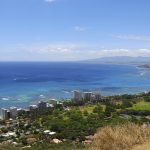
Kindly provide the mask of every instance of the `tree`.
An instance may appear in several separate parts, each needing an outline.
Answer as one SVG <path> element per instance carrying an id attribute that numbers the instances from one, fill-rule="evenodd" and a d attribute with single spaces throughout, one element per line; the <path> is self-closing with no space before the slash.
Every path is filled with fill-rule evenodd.
<path id="1" fill-rule="evenodd" d="M 97 105 L 93 110 L 93 113 L 98 113 L 99 114 L 103 112 L 103 107 L 101 105 Z"/>
<path id="2" fill-rule="evenodd" d="M 23 145 L 27 145 L 28 143 L 26 138 L 22 138 L 21 141 Z"/>
<path id="3" fill-rule="evenodd" d="M 150 102 L 150 96 L 145 96 L 144 99 L 145 102 Z"/>
<path id="4" fill-rule="evenodd" d="M 128 108 L 133 106 L 133 103 L 129 100 L 124 100 L 122 104 L 123 109 L 124 108 Z"/>
<path id="5" fill-rule="evenodd" d="M 88 114 L 89 114 L 87 110 L 84 110 L 83 112 L 84 116 L 88 116 Z"/>
<path id="6" fill-rule="evenodd" d="M 105 111 L 106 116 L 111 116 L 112 113 L 116 111 L 115 108 L 109 105 L 107 105 Z"/>

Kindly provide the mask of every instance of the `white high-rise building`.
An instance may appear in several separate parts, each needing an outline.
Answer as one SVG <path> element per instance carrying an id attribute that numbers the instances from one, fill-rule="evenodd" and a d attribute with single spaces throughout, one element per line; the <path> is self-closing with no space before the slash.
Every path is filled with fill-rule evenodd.
<path id="1" fill-rule="evenodd" d="M 0 117 L 3 121 L 4 120 L 8 119 L 9 115 L 8 117 L 8 110 L 4 108 L 1 108 L 0 111 Z"/>
<path id="2" fill-rule="evenodd" d="M 74 93 L 74 100 L 77 101 L 81 101 L 82 99 L 82 92 L 80 91 L 75 90 Z"/>
<path id="3" fill-rule="evenodd" d="M 10 107 L 9 111 L 10 109 L 10 118 L 15 119 L 17 116 L 17 108 L 15 107 Z"/>

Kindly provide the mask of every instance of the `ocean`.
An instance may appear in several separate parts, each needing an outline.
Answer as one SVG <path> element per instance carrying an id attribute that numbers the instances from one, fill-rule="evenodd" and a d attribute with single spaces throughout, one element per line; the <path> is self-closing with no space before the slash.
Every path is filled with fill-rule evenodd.
<path id="1" fill-rule="evenodd" d="M 137 66 L 129 65 L 123 65 L 101 64 L 74 63 L 61 62 L 55 63 L 57 62 L 0 62 L 0 107 L 8 107 L 13 106 L 22 107 L 26 107 L 30 104 L 34 104 L 38 101 L 42 99 L 47 100 L 51 98 L 62 99 L 67 99 L 73 97 L 73 90 L 92 91 L 100 91 L 102 95 L 107 95 L 126 94 L 137 93 L 146 91 L 150 91 L 150 71 L 146 69 L 138 68 Z"/>

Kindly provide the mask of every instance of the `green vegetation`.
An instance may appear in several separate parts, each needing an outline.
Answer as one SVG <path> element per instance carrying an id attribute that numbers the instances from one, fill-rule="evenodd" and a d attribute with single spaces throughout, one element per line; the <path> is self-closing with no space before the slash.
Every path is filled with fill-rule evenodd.
<path id="1" fill-rule="evenodd" d="M 32 148 L 28 147 L 24 147 L 23 150 L 85 150 L 85 146 L 82 144 L 78 144 L 66 143 L 56 144 L 40 143 L 36 143 L 36 144 L 31 147 Z M 22 148 L 13 146 L 11 145 L 1 145 L 0 148 L 0 150 L 22 150 Z"/>
<path id="2" fill-rule="evenodd" d="M 13 122 L 8 122 L 13 126 L 2 128 L 0 131 L 3 135 L 9 131 L 15 132 L 16 136 L 8 138 L 0 138 L 1 143 L 11 140 L 13 142 L 15 142 L 19 145 L 12 150 L 20 150 L 19 148 L 26 146 L 31 146 L 31 148 L 25 148 L 25 150 L 45 150 L 43 149 L 50 150 L 68 150 L 72 149 L 79 150 L 86 149 L 83 143 L 87 141 L 92 143 L 92 139 L 87 139 L 87 137 L 92 136 L 96 133 L 99 128 L 103 128 L 107 126 L 125 124 L 129 122 L 133 122 L 137 124 L 141 124 L 150 122 L 150 120 L 146 117 L 150 115 L 150 109 L 149 94 L 142 94 L 138 95 L 128 95 L 104 97 L 101 101 L 97 102 L 85 101 L 79 102 L 71 101 L 67 101 L 62 105 L 57 105 L 53 108 L 47 110 L 40 113 L 34 112 L 28 113 L 24 113 L 20 114 L 18 119 Z M 52 141 L 55 139 L 61 141 L 57 144 Z M 48 134 L 44 132 L 47 130 L 55 134 Z M 5 149 L 13 149 L 11 147 L 6 148 L 6 144 Z M 5 125 L 5 122 L 0 123 Z"/>
<path id="3" fill-rule="evenodd" d="M 150 111 L 150 102 L 141 101 L 136 104 L 134 105 L 133 106 L 131 109 L 141 111 L 141 110 L 144 111 L 145 110 Z"/>
<path id="4" fill-rule="evenodd" d="M 0 145 L 0 150 L 21 150 L 21 148 L 10 145 Z"/>
<path id="5" fill-rule="evenodd" d="M 36 118 L 32 125 L 32 128 L 36 128 L 34 129 L 40 128 L 40 130 L 50 130 L 56 132 L 56 135 L 52 138 L 65 139 L 71 141 L 79 141 L 81 142 L 85 140 L 85 136 L 92 135 L 96 132 L 97 128 L 105 126 L 107 124 L 114 122 L 113 119 L 114 118 L 119 121 L 116 122 L 120 122 L 123 120 L 127 120 L 126 119 L 122 119 L 117 116 L 113 116 L 109 119 L 106 120 L 105 117 L 109 117 L 115 110 L 114 108 L 109 106 L 106 107 L 106 111 L 104 111 L 102 106 L 100 105 L 94 105 L 93 110 L 94 111 L 85 111 L 87 110 L 82 111 L 77 107 L 73 107 L 72 109 L 68 110 L 55 109 L 50 115 L 44 116 L 40 118 Z M 44 135 L 39 134 L 41 135 L 36 135 L 39 136 L 42 140 Z M 51 137 L 47 137 L 49 141 L 51 138 Z M 41 137 L 42 135 L 42 139 Z"/>
<path id="6" fill-rule="evenodd" d="M 96 108 L 98 104 L 90 104 L 92 105 L 80 106 L 79 108 L 81 112 L 87 111 L 88 113 L 92 113 L 95 108 L 95 106 Z M 105 111 L 106 105 L 101 104 L 100 106 L 101 106 L 103 111 Z"/>
<path id="7" fill-rule="evenodd" d="M 57 144 L 53 144 L 41 143 L 43 144 L 39 143 L 35 145 L 34 145 L 30 148 L 24 148 L 24 150 L 85 150 L 85 146 L 82 144 L 75 144 L 65 143 Z"/>
<path id="8" fill-rule="evenodd" d="M 150 102 L 150 96 L 145 96 L 144 99 L 145 102 Z"/>
<path id="9" fill-rule="evenodd" d="M 87 111 L 88 113 L 92 113 L 94 108 L 95 108 L 96 105 L 86 105 L 88 106 L 83 106 L 79 107 L 81 112 Z"/>

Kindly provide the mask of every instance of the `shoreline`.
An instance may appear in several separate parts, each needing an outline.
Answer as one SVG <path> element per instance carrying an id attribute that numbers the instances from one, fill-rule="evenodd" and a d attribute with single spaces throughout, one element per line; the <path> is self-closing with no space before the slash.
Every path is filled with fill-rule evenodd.
<path id="1" fill-rule="evenodd" d="M 45 93 L 38 95 L 36 96 L 38 97 L 33 96 L 34 98 L 29 100 L 28 102 L 23 102 L 25 101 L 21 102 L 19 100 L 18 104 L 16 101 L 14 104 L 6 106 L 8 105 L 6 104 L 7 105 L 1 108 L 4 108 L 8 109 L 10 107 L 15 107 L 25 109 L 30 105 L 35 105 L 40 101 L 44 101 L 46 102 L 52 99 L 54 99 L 58 101 L 65 102 L 66 100 L 70 100 L 74 97 L 71 96 L 73 96 L 73 91 L 69 92 L 72 93 L 70 96 L 71 97 L 65 98 L 58 98 L 45 95 L 43 94 Z M 144 93 L 148 93 L 149 91 L 150 90 L 147 90 L 143 91 L 127 92 L 129 93 L 125 92 L 121 93 L 110 92 L 108 92 L 109 94 L 103 94 L 103 92 L 101 92 L 101 95 L 104 97 L 118 96 L 127 95 L 138 95 Z M 0 103 L 3 103 L 1 102 L 5 103 L 5 102 L 7 103 L 12 100 L 10 99 L 12 98 L 6 97 L 0 97 Z M 86 90 L 79 90 L 83 92 Z M 41 95 L 45 98 L 40 97 Z M 93 90 L 89 90 L 87 91 L 91 91 Z M 113 93 L 111 94 L 109 93 Z M 16 107 L 15 105 L 16 103 Z"/>
<path id="2" fill-rule="evenodd" d="M 43 102 L 50 103 L 48 102 L 52 100 L 57 102 L 58 103 L 62 103 L 63 104 L 65 102 L 74 100 L 73 99 L 73 97 L 67 98 L 66 99 L 64 98 L 59 99 L 53 98 L 49 98 L 51 97 L 44 99 L 37 99 L 36 101 L 32 102 L 31 102 L 27 105 L 23 107 L 18 107 L 14 105 L 13 105 L 6 107 L 0 107 L 0 110 L 2 108 L 9 109 L 11 107 L 16 107 L 17 109 L 21 109 L 25 110 L 29 108 L 29 106 L 33 105 L 37 105 L 39 101 L 40 102 Z M 146 94 L 150 93 L 150 91 L 144 91 L 142 92 L 128 93 L 119 94 L 107 95 L 102 95 L 101 93 L 101 97 L 106 98 L 118 96 L 131 95 L 132 96 L 137 95 L 137 96 L 142 94 Z M 82 90 L 81 92 L 83 92 Z M 43 94 L 42 96 L 44 96 Z"/>

